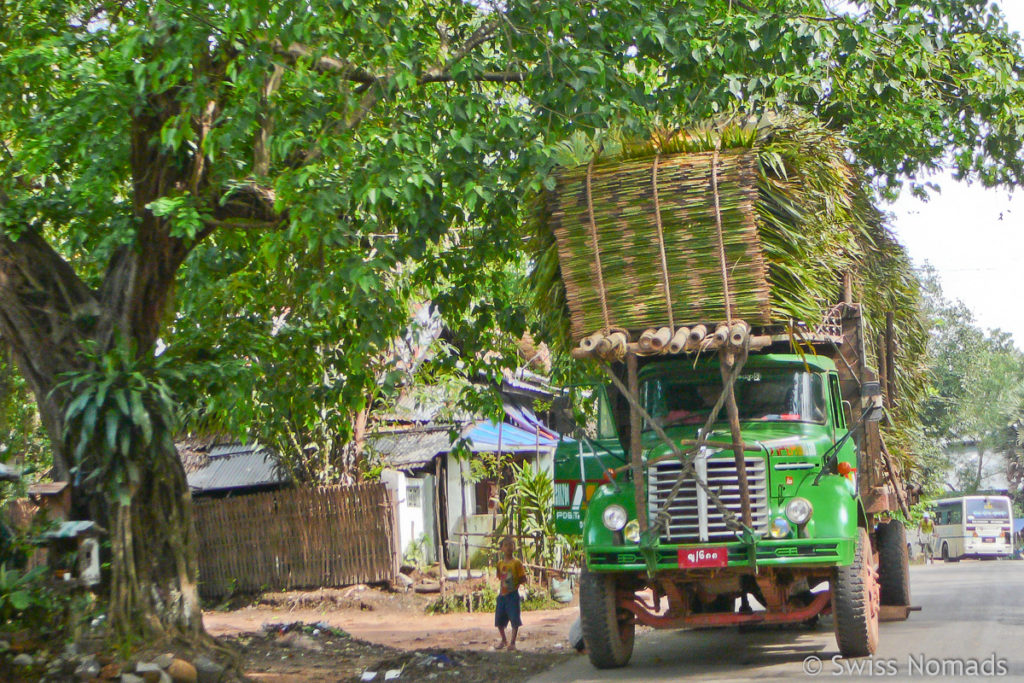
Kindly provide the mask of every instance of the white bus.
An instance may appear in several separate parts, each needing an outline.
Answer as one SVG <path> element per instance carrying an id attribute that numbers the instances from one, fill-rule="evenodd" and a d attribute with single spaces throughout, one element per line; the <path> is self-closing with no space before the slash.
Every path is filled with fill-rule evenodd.
<path id="1" fill-rule="evenodd" d="M 1007 496 L 993 495 L 973 495 L 935 501 L 935 532 L 938 537 L 936 554 L 946 561 L 956 561 L 964 557 L 983 558 L 1008 557 L 1013 553 L 1012 531 L 1013 527 L 1011 502 Z"/>

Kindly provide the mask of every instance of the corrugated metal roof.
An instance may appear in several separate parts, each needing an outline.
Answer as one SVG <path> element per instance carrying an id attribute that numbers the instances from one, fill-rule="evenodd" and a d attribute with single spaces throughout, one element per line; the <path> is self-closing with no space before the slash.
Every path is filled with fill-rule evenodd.
<path id="1" fill-rule="evenodd" d="M 271 452 L 257 444 L 226 444 L 211 447 L 207 462 L 205 466 L 187 475 L 188 484 L 194 492 L 205 492 L 262 486 L 286 483 L 287 478 L 275 470 Z"/>
<path id="2" fill-rule="evenodd" d="M 450 426 L 425 427 L 377 433 L 368 437 L 366 443 L 367 448 L 379 456 L 388 464 L 399 469 L 419 467 L 429 462 L 438 454 L 447 452 L 451 447 Z"/>
<path id="3" fill-rule="evenodd" d="M 500 423 L 500 451 L 505 452 L 513 452 L 518 453 L 540 451 L 549 451 L 557 445 L 558 441 L 540 434 L 522 429 L 507 423 Z M 462 435 L 471 442 L 470 449 L 474 452 L 497 452 L 499 448 L 499 426 L 491 421 L 487 421 L 476 424 Z"/>
<path id="4" fill-rule="evenodd" d="M 82 521 L 69 521 L 61 522 L 57 527 L 42 534 L 42 537 L 48 539 L 63 539 L 94 536 L 100 535 L 104 532 L 102 528 L 93 521 L 80 520 Z"/>
<path id="5" fill-rule="evenodd" d="M 450 425 L 433 425 L 428 427 L 415 427 L 410 429 L 379 432 L 368 437 L 366 443 L 368 449 L 379 456 L 389 466 L 400 469 L 421 467 L 440 454 L 447 453 L 451 448 Z M 558 444 L 557 440 L 528 431 L 507 423 L 500 423 L 501 451 L 507 453 L 529 453 L 537 451 L 548 452 Z M 491 421 L 483 421 L 461 429 L 461 438 L 466 439 L 466 448 L 475 453 L 498 451 L 499 426 Z"/>

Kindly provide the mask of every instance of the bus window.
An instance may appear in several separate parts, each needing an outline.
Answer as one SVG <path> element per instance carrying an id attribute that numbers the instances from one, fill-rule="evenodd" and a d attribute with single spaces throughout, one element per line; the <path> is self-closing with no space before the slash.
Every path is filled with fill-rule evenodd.
<path id="1" fill-rule="evenodd" d="M 966 512 L 968 521 L 995 521 L 1008 522 L 1010 518 L 1010 511 L 1006 501 L 1001 499 L 988 499 L 968 498 L 966 501 Z"/>

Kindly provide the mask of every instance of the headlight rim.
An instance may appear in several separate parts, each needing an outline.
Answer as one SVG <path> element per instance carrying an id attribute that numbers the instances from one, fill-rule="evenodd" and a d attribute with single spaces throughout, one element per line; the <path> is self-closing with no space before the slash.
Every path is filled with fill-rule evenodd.
<path id="1" fill-rule="evenodd" d="M 602 522 L 606 529 L 613 532 L 618 532 L 624 529 L 628 522 L 628 515 L 624 507 L 621 505 L 613 503 L 605 508 L 602 514 Z M 615 525 L 616 520 L 610 519 L 610 514 L 621 515 L 621 524 Z"/>
<path id="2" fill-rule="evenodd" d="M 784 509 L 784 516 L 789 522 L 798 527 L 803 527 L 808 523 L 813 515 L 813 505 L 808 499 L 801 497 L 796 497 L 788 501 Z M 792 509 L 794 505 L 806 505 L 806 514 L 800 518 Z"/>

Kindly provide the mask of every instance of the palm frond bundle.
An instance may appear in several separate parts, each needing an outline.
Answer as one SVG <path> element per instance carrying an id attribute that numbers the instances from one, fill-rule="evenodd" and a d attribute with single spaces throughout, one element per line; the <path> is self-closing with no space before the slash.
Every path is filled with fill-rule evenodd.
<path id="1" fill-rule="evenodd" d="M 732 316 L 756 325 L 797 320 L 810 324 L 819 322 L 827 305 L 836 299 L 842 273 L 854 266 L 871 240 L 868 231 L 875 218 L 860 199 L 864 192 L 859 174 L 848 158 L 847 147 L 821 124 L 809 118 L 793 116 L 749 123 L 699 126 L 681 130 L 658 130 L 642 141 L 623 141 L 607 135 L 599 144 L 578 136 L 563 145 L 565 166 L 555 174 L 555 186 L 536 203 L 534 221 L 539 241 L 534 286 L 539 305 L 551 323 L 566 314 L 571 341 L 608 327 L 637 331 L 650 327 L 720 322 L 726 318 L 726 302 L 718 224 L 720 220 Z"/>

